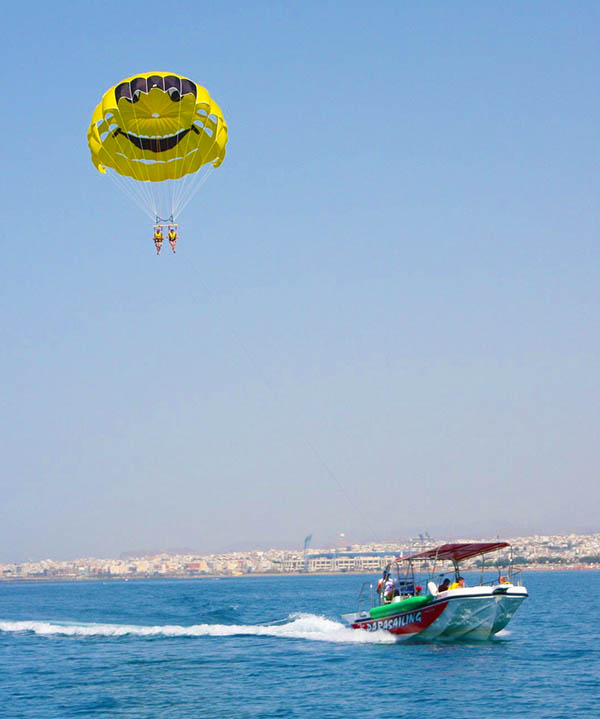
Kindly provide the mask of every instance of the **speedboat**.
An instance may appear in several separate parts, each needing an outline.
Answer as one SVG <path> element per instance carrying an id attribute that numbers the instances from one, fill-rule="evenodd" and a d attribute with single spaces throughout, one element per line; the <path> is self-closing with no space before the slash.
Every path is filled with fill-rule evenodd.
<path id="1" fill-rule="evenodd" d="M 386 630 L 401 639 L 416 639 L 425 641 L 462 639 L 487 640 L 505 627 L 528 594 L 521 582 L 521 572 L 513 568 L 512 546 L 506 542 L 488 543 L 459 543 L 447 544 L 394 560 L 387 565 L 376 587 L 370 582 L 364 583 L 359 594 L 357 611 L 341 615 L 352 628 L 370 631 Z M 461 563 L 469 570 L 475 567 L 480 573 L 477 585 L 470 579 L 467 587 L 461 573 Z M 495 551 L 498 562 L 486 565 L 486 555 Z M 371 608 L 363 608 L 368 599 Z"/>

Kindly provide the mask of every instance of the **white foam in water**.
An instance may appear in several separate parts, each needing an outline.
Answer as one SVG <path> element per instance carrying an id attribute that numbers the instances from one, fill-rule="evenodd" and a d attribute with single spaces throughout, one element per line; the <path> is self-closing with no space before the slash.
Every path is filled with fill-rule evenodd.
<path id="1" fill-rule="evenodd" d="M 247 635 L 252 636 L 268 636 L 345 643 L 394 643 L 396 640 L 394 636 L 384 631 L 368 632 L 361 630 L 354 630 L 339 623 L 321 616 L 309 614 L 294 614 L 289 617 L 289 622 L 277 625 L 236 625 L 202 624 L 189 626 L 169 625 L 146 626 L 93 623 L 57 623 L 49 621 L 10 621 L 0 620 L 0 632 L 31 632 L 43 636 L 88 636 L 119 637 L 123 636 L 164 637 L 197 637 L 206 636 L 221 637 Z"/>
<path id="2" fill-rule="evenodd" d="M 512 630 L 503 629 L 498 632 L 497 632 L 495 636 L 499 638 L 504 638 L 508 637 L 512 634 Z"/>

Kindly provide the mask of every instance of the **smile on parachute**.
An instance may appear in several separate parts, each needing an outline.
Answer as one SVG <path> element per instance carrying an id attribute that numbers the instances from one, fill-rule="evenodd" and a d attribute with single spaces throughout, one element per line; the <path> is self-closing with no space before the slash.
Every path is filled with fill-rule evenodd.
<path id="1" fill-rule="evenodd" d="M 164 110 L 168 110 L 164 103 L 168 106 L 178 106 L 186 96 L 197 97 L 196 85 L 190 80 L 172 75 L 163 76 L 159 75 L 153 75 L 148 77 L 139 76 L 120 84 L 115 88 L 115 99 L 118 105 L 123 102 L 127 105 L 145 105 L 151 93 L 155 95 L 155 103 L 158 97 L 163 109 L 153 107 L 157 112 L 151 116 L 155 118 L 160 116 Z M 200 134 L 199 128 L 192 124 L 188 129 L 182 130 L 174 135 L 159 137 L 140 136 L 117 128 L 112 134 L 113 138 L 122 135 L 141 150 L 159 153 L 173 149 L 191 131 Z M 147 105 L 144 109 L 148 110 Z"/>
<path id="2" fill-rule="evenodd" d="M 200 130 L 193 124 L 190 128 L 181 131 L 175 135 L 164 137 L 141 137 L 134 134 L 125 132 L 118 128 L 113 132 L 112 136 L 115 137 L 122 135 L 140 149 L 158 153 L 170 150 L 178 145 L 181 140 L 191 131 L 200 134 Z"/>

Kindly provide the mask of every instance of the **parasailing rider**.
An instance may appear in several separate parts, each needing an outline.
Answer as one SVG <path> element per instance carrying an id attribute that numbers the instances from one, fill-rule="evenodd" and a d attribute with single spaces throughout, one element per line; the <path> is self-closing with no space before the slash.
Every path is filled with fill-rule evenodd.
<path id="1" fill-rule="evenodd" d="M 155 244 L 157 255 L 160 255 L 163 239 L 164 239 L 161 226 L 157 226 L 154 231 L 153 240 Z"/>
<path id="2" fill-rule="evenodd" d="M 178 234 L 175 227 L 169 226 L 168 237 L 169 242 L 171 246 L 173 253 L 177 252 L 176 251 L 176 246 L 177 242 Z"/>

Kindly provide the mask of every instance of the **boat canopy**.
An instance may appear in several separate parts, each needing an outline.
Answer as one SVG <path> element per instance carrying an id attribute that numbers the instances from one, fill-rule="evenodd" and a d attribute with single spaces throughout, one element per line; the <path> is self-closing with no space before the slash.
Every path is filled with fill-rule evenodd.
<path id="1" fill-rule="evenodd" d="M 402 561 L 418 559 L 424 559 L 449 560 L 457 562 L 498 550 L 510 546 L 508 542 L 494 542 L 492 543 L 455 543 L 447 544 L 415 554 L 403 557 L 399 557 L 396 561 Z"/>

